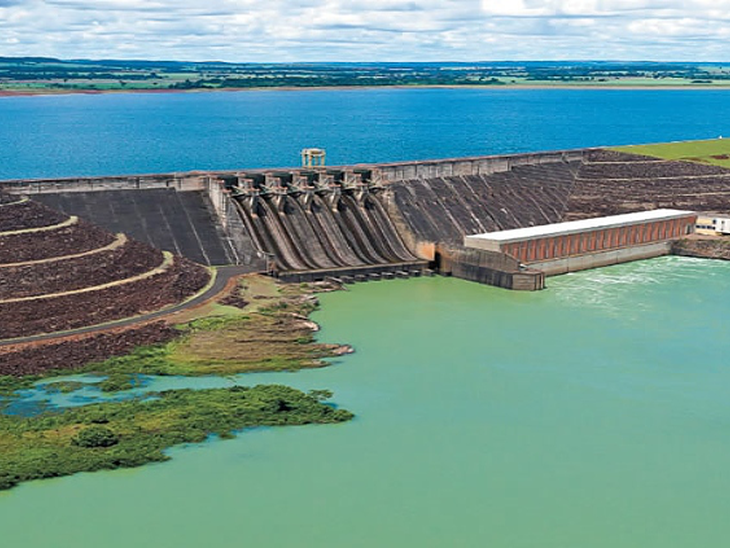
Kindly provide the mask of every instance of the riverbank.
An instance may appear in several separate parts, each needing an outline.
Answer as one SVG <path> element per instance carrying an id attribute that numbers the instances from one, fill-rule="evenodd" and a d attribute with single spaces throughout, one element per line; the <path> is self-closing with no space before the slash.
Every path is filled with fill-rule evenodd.
<path id="1" fill-rule="evenodd" d="M 29 380 L 78 373 L 94 373 L 110 376 L 106 383 L 107 389 L 121 389 L 129 385 L 135 375 L 227 375 L 255 371 L 290 370 L 327 365 L 322 359 L 352 352 L 351 347 L 344 345 L 314 343 L 313 334 L 319 327 L 307 318 L 318 307 L 317 292 L 341 289 L 335 284 L 323 283 L 292 285 L 279 284 L 271 278 L 255 275 L 246 275 L 238 278 L 218 299 L 168 317 L 165 322 L 156 321 L 117 332 L 113 330 L 98 334 L 65 337 L 61 340 L 44 341 L 0 347 L 0 379 L 5 379 L 4 385 L 11 386 L 9 376 L 24 384 Z"/>
<path id="2" fill-rule="evenodd" d="M 137 386 L 141 376 L 226 376 L 247 372 L 292 370 L 325 366 L 323 359 L 353 352 L 348 345 L 315 343 L 313 334 L 319 327 L 307 317 L 319 305 L 315 292 L 341 289 L 329 283 L 283 285 L 270 278 L 253 275 L 241 277 L 238 284 L 219 300 L 179 314 L 172 325 L 150 324 L 147 342 L 158 343 L 119 350 L 120 355 L 98 362 L 99 354 L 109 350 L 110 341 L 74 339 L 58 344 L 35 344 L 5 349 L 0 356 L 0 367 L 5 365 L 5 374 L 0 375 L 0 491 L 27 480 L 68 475 L 78 472 L 138 466 L 168 459 L 163 450 L 182 443 L 200 443 L 212 435 L 231 437 L 234 432 L 249 427 L 344 422 L 354 415 L 321 402 L 332 395 L 328 390 L 315 390 L 308 394 L 288 387 L 271 385 L 246 388 L 165 391 L 123 401 L 105 402 L 74 409 L 51 409 L 32 416 L 15 416 L 3 412 L 13 405 L 18 390 L 32 390 L 37 382 L 73 374 L 101 375 L 101 380 L 86 382 L 55 381 L 60 391 L 71 392 L 95 385 L 106 392 L 123 392 Z"/>
<path id="3" fill-rule="evenodd" d="M 601 91 L 616 90 L 639 91 L 661 90 L 666 91 L 697 90 L 717 90 L 730 91 L 730 83 L 724 84 L 693 84 L 689 83 L 685 85 L 669 84 L 646 85 L 622 84 L 605 84 L 558 83 L 554 84 L 519 84 L 485 85 L 472 84 L 456 85 L 390 85 L 374 86 L 370 85 L 358 86 L 314 86 L 310 87 L 284 86 L 237 88 L 160 89 L 152 88 L 112 89 L 35 89 L 31 90 L 9 89 L 0 89 L 0 98 L 7 97 L 22 97 L 45 96 L 124 94 L 136 93 L 163 94 L 229 92 L 303 91 L 334 91 L 388 89 L 469 89 L 492 90 L 548 90 L 552 89 L 567 90 L 597 90 Z"/>
<path id="4" fill-rule="evenodd" d="M 673 255 L 690 257 L 711 259 L 730 260 L 730 238 L 719 236 L 710 236 L 694 235 L 693 237 L 675 241 L 672 244 L 671 250 Z"/>

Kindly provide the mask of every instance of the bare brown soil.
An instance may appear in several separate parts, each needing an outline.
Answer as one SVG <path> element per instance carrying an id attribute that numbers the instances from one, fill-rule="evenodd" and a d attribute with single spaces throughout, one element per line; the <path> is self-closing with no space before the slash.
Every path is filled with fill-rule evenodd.
<path id="1" fill-rule="evenodd" d="M 0 347 L 0 375 L 10 375 L 17 376 L 42 374 L 53 369 L 73 370 L 82 368 L 86 364 L 105 360 L 111 357 L 127 354 L 136 347 L 170 341 L 181 334 L 164 322 L 159 321 L 129 328 L 112 330 L 108 332 L 85 335 L 66 336 L 51 343 L 46 342 Z"/>
<path id="2" fill-rule="evenodd" d="M 0 232 L 12 231 L 22 229 L 54 225 L 66 220 L 67 216 L 59 212 L 52 210 L 37 202 L 31 201 L 26 201 L 21 203 L 12 203 L 3 207 L 2 211 L 0 211 Z"/>
<path id="3" fill-rule="evenodd" d="M 161 263 L 163 253 L 140 242 L 128 240 L 124 245 L 118 248 L 66 261 L 58 261 L 14 267 L 0 267 L 0 300 L 53 293 L 100 285 L 114 281 L 132 277 L 153 269 Z"/>
<path id="4" fill-rule="evenodd" d="M 0 303 L 0 339 L 21 337 L 42 333 L 49 333 L 68 330 L 90 325 L 101 324 L 122 318 L 131 317 L 162 308 L 168 305 L 179 302 L 194 294 L 205 286 L 211 276 L 205 268 L 177 256 L 172 267 L 155 276 L 130 283 L 86 293 L 19 302 Z"/>

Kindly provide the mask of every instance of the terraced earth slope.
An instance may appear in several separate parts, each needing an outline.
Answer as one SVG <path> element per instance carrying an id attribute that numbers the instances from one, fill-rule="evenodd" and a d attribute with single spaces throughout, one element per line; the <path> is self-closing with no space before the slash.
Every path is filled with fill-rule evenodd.
<path id="1" fill-rule="evenodd" d="M 207 269 L 180 256 L 158 250 L 121 234 L 113 234 L 75 216 L 69 216 L 25 198 L 0 193 L 0 340 L 24 337 L 41 333 L 55 333 L 108 322 L 156 310 L 182 301 L 202 289 L 209 282 L 210 274 Z"/>
<path id="2" fill-rule="evenodd" d="M 608 150 L 588 151 L 578 172 L 565 213 L 565 220 L 577 219 L 668 207 L 698 211 L 730 211 L 730 170 L 719 166 L 686 161 L 677 161 Z"/>

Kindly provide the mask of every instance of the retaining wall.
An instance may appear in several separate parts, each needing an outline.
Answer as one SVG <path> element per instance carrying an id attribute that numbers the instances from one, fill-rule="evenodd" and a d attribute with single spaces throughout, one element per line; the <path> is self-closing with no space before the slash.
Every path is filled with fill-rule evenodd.
<path id="1" fill-rule="evenodd" d="M 687 239 L 676 240 L 672 242 L 671 253 L 674 255 L 701 258 L 730 260 L 730 238 L 721 236 Z"/>
<path id="2" fill-rule="evenodd" d="M 437 246 L 436 259 L 437 269 L 440 274 L 499 287 L 507 289 L 532 291 L 544 289 L 545 285 L 545 274 L 538 270 L 521 268 L 519 262 L 507 255 L 478 249 L 474 249 Z"/>
<path id="3" fill-rule="evenodd" d="M 190 172 L 188 173 L 132 175 L 122 176 L 88 177 L 47 179 L 14 180 L 0 181 L 0 188 L 11 193 L 28 195 L 49 193 L 107 191 L 114 190 L 138 190 L 168 188 L 173 188 L 180 191 L 197 190 L 205 190 L 207 175 L 199 172 Z"/>

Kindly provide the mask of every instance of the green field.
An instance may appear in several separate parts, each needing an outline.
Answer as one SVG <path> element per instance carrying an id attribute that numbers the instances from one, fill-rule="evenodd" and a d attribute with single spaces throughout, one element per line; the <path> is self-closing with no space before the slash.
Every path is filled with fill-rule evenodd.
<path id="1" fill-rule="evenodd" d="M 697 162 L 721 166 L 730 168 L 730 139 L 719 138 L 710 140 L 677 142 L 617 147 L 613 149 L 622 152 L 652 156 L 672 160 L 680 160 Z"/>
<path id="2" fill-rule="evenodd" d="M 201 90 L 279 88 L 409 86 L 451 86 L 632 88 L 730 87 L 730 64 L 583 61 L 579 62 L 517 61 L 462 63 L 276 63 L 267 64 L 208 62 L 101 60 L 68 60 L 28 57 L 0 57 L 0 94 L 28 94 L 154 90 Z"/>

